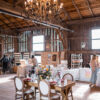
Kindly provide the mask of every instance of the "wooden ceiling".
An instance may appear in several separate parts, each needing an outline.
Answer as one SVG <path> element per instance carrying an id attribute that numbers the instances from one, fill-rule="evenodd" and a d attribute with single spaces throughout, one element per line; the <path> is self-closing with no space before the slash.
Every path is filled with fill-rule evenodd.
<path id="1" fill-rule="evenodd" d="M 81 19 L 94 18 L 100 16 L 100 0 L 61 0 L 59 1 L 64 3 L 64 12 L 61 16 L 60 14 L 62 20 L 64 21 L 62 22 L 68 22 Z M 28 21 L 23 19 L 8 15 L 4 13 L 0 13 L 0 27 L 4 29 L 11 29 L 9 30 L 16 29 L 20 29 L 22 28 L 31 26 L 34 27 L 36 26 L 36 24 L 30 21 Z M 21 14 L 23 10 L 23 8 L 24 0 L 0 0 L 0 10 L 8 10 L 6 11 L 17 13 L 12 10 L 16 9 L 18 15 L 18 11 L 19 12 L 21 16 Z"/>
<path id="2" fill-rule="evenodd" d="M 2 27 L 4 29 L 18 29 L 23 28 L 29 26 L 33 26 L 34 28 L 35 24 L 34 23 L 30 21 L 26 21 L 26 20 L 14 17 L 4 14 L 0 13 L 0 27 Z"/>

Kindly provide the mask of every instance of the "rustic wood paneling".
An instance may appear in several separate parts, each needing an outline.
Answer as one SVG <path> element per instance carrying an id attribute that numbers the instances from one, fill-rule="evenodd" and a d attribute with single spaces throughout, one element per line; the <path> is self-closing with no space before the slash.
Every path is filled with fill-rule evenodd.
<path id="1" fill-rule="evenodd" d="M 81 24 L 76 24 L 68 26 L 74 30 L 74 33 L 69 33 L 68 36 L 68 42 L 70 50 L 68 53 L 69 54 L 68 58 L 69 62 L 69 66 L 70 66 L 70 62 L 71 58 L 70 59 L 70 54 L 75 53 L 82 53 L 83 55 L 83 66 L 85 66 L 88 62 L 89 64 L 90 59 L 90 55 L 95 54 L 100 54 L 100 50 L 94 50 L 96 51 L 92 50 L 92 46 L 91 42 L 92 44 L 91 39 L 91 30 L 94 29 L 100 28 L 100 21 L 96 22 L 93 22 Z M 86 42 L 86 46 L 83 50 L 81 47 L 81 42 Z"/>

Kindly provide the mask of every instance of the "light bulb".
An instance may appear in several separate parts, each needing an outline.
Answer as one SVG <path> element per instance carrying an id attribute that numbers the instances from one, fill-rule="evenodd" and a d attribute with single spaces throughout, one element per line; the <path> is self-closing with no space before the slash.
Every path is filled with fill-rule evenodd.
<path id="1" fill-rule="evenodd" d="M 28 11 L 28 7 L 26 7 L 26 11 Z"/>
<path id="2" fill-rule="evenodd" d="M 63 7 L 63 3 L 61 3 L 60 6 L 61 9 Z"/>
<path id="3" fill-rule="evenodd" d="M 28 4 L 30 1 L 31 0 L 27 0 Z"/>
<path id="4" fill-rule="evenodd" d="M 39 5 L 37 1 L 36 5 L 38 6 Z"/>
<path id="5" fill-rule="evenodd" d="M 26 5 L 26 0 L 25 2 L 25 7 Z"/>
<path id="6" fill-rule="evenodd" d="M 49 10 L 49 14 L 53 13 L 51 12 L 53 11 Z"/>
<path id="7" fill-rule="evenodd" d="M 54 2 L 57 2 L 57 0 L 54 0 Z"/>

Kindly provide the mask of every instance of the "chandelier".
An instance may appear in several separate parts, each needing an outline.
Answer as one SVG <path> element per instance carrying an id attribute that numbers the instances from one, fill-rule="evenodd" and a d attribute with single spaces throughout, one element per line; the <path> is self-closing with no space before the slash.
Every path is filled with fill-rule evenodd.
<path id="1" fill-rule="evenodd" d="M 28 18 L 32 18 L 40 21 L 47 21 L 51 22 L 58 19 L 55 19 L 58 17 L 61 12 L 63 7 L 63 3 L 60 3 L 59 0 L 25 0 L 24 4 L 25 8 L 25 14 Z"/>

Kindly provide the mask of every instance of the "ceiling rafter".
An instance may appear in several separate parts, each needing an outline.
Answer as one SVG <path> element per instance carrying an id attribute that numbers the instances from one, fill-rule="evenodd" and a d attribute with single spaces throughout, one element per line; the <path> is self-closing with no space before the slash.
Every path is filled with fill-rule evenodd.
<path id="1" fill-rule="evenodd" d="M 28 28 L 30 26 L 28 22 L 23 19 L 21 19 L 23 20 L 18 22 L 21 22 L 22 28 L 24 27 L 23 24 L 23 23 L 26 24 L 25 27 L 27 24 Z"/>
<path id="2" fill-rule="evenodd" d="M 12 30 L 9 25 L 2 20 L 0 18 L 0 22 L 5 25 L 8 29 Z"/>
<path id="3" fill-rule="evenodd" d="M 31 26 L 27 20 L 26 22 L 23 18 L 23 20 L 28 26 L 29 28 Z M 34 23 L 33 26 L 34 24 L 36 28 L 37 26 L 38 25 Z"/>
<path id="4" fill-rule="evenodd" d="M 94 22 L 100 21 L 100 17 L 93 17 L 84 19 L 74 20 L 69 21 L 65 22 L 67 23 L 67 25 L 77 24 L 81 24 Z"/>
<path id="5" fill-rule="evenodd" d="M 28 22 L 23 19 L 24 22 L 29 26 L 30 26 Z"/>
<path id="6" fill-rule="evenodd" d="M 13 7 L 17 6 L 16 5 L 17 0 L 15 0 L 13 0 Z M 18 1 L 22 1 L 20 0 L 18 0 Z"/>
<path id="7" fill-rule="evenodd" d="M 90 11 L 92 16 L 94 16 L 94 14 L 91 7 L 90 8 L 90 4 L 89 0 L 86 0 L 89 10 Z"/>
<path id="8" fill-rule="evenodd" d="M 10 23 L 17 29 L 16 25 L 10 21 L 6 15 L 2 14 L 3 17 Z"/>
<path id="9" fill-rule="evenodd" d="M 72 0 L 72 4 L 73 4 L 77 12 L 81 19 L 83 18 L 78 7 L 77 6 L 74 0 Z"/>
<path id="10" fill-rule="evenodd" d="M 15 4 L 17 5 L 24 0 L 17 0 Z"/>
<path id="11" fill-rule="evenodd" d="M 21 27 L 23 25 L 21 25 L 19 20 L 17 19 L 19 18 L 14 17 L 14 18 L 16 21 L 17 25 Z"/>
<path id="12" fill-rule="evenodd" d="M 14 26 L 13 30 L 14 29 L 16 33 L 18 32 L 16 24 L 12 23 L 8 18 L 8 17 L 3 14 L 1 15 L 10 23 Z M 11 28 L 10 28 L 11 30 L 13 29 Z M 9 25 L 8 23 L 7 25 Z"/>

